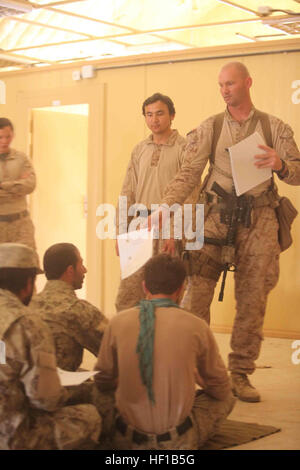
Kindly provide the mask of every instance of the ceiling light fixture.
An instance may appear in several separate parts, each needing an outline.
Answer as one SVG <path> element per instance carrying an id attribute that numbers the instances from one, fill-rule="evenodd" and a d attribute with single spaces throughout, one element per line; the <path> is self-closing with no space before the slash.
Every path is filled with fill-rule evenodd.
<path id="1" fill-rule="evenodd" d="M 0 0 L 0 17 L 3 16 L 12 16 L 14 15 L 27 13 L 33 10 L 33 6 L 28 1 L 22 0 Z"/>
<path id="2" fill-rule="evenodd" d="M 299 15 L 300 13 L 294 12 L 290 10 L 280 9 L 272 9 L 271 7 L 267 6 L 260 6 L 259 8 L 258 6 L 258 11 L 257 13 L 258 15 L 263 17 L 268 16 L 275 12 L 282 12 L 287 14 L 288 15 Z"/>
<path id="3" fill-rule="evenodd" d="M 29 65 L 33 65 L 34 61 L 33 60 L 24 58 L 18 57 L 16 55 L 6 54 L 1 52 L 3 51 L 0 51 L 0 60 L 5 60 L 20 64 Z"/>
<path id="4" fill-rule="evenodd" d="M 258 41 L 254 38 L 241 33 L 235 33 L 236 35 L 237 36 L 243 39 L 244 39 L 248 40 L 252 42 L 256 42 Z"/>

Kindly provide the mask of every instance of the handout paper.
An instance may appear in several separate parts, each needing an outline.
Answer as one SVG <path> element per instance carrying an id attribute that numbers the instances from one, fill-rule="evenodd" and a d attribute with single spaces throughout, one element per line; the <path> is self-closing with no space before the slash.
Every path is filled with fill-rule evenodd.
<path id="1" fill-rule="evenodd" d="M 59 368 L 57 368 L 57 370 L 60 380 L 62 386 L 72 386 L 79 385 L 98 373 L 100 372 L 98 371 L 82 371 L 76 372 L 66 371 Z"/>
<path id="2" fill-rule="evenodd" d="M 120 258 L 121 276 L 123 280 L 135 272 L 147 262 L 152 257 L 153 249 L 153 229 L 149 232 L 147 228 L 122 234 L 117 237 L 118 241 L 119 254 Z"/>
<path id="3" fill-rule="evenodd" d="M 240 142 L 232 146 L 228 149 L 230 154 L 232 172 L 236 193 L 239 196 L 249 190 L 272 177 L 272 172 L 270 168 L 259 169 L 254 164 L 256 160 L 253 156 L 264 153 L 263 149 L 258 148 L 258 145 L 266 145 L 262 136 L 257 131 Z"/>

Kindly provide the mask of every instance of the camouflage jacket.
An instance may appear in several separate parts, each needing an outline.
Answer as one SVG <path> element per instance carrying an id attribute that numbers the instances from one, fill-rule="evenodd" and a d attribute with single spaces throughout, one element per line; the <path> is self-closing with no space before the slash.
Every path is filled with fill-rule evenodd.
<path id="1" fill-rule="evenodd" d="M 27 208 L 26 195 L 31 193 L 35 189 L 36 183 L 36 176 L 32 165 L 28 157 L 23 153 L 10 148 L 8 155 L 0 158 L 0 181 L 1 185 L 0 190 L 0 215 L 6 214 L 4 215 L 20 212 Z"/>
<path id="2" fill-rule="evenodd" d="M 212 148 L 215 116 L 212 116 L 201 123 L 199 127 L 190 132 L 187 137 L 187 144 L 185 148 L 183 165 L 173 180 L 167 186 L 161 202 L 170 206 L 175 203 L 182 204 L 199 182 L 205 167 L 208 162 L 212 152 Z M 214 162 L 210 167 L 212 171 L 206 185 L 206 189 L 209 193 L 214 180 L 228 192 L 231 192 L 233 183 L 230 159 L 228 148 L 241 141 L 246 137 L 248 129 L 254 117 L 255 107 L 251 111 L 246 120 L 240 123 L 232 118 L 227 109 L 225 113 L 223 126 L 217 143 Z M 288 171 L 287 175 L 282 178 L 283 182 L 292 185 L 300 185 L 300 155 L 291 127 L 276 117 L 269 115 L 269 117 L 273 147 L 281 158 L 285 161 Z M 246 192 L 247 195 L 259 196 L 270 187 L 270 179 Z M 258 121 L 255 129 L 263 138 L 263 133 L 260 121 Z"/>
<path id="3" fill-rule="evenodd" d="M 97 357 L 99 351 L 101 340 L 108 321 L 104 315 L 94 306 L 88 302 L 78 298 L 72 286 L 65 282 L 60 280 L 52 280 L 47 282 L 42 292 L 33 297 L 30 306 L 37 311 L 47 323 L 51 330 L 54 338 L 56 349 L 57 363 L 59 367 L 65 370 L 75 371 L 80 365 L 82 361 L 84 347 Z"/>
<path id="4" fill-rule="evenodd" d="M 67 398 L 67 392 L 60 384 L 56 369 L 55 351 L 52 337 L 48 328 L 37 315 L 33 314 L 30 308 L 24 306 L 14 294 L 6 290 L 0 289 L 0 339 L 5 345 L 5 363 L 0 363 L 0 449 L 8 449 L 10 441 L 19 426 L 25 419 L 29 419 L 31 408 L 52 411 L 61 406 Z"/>

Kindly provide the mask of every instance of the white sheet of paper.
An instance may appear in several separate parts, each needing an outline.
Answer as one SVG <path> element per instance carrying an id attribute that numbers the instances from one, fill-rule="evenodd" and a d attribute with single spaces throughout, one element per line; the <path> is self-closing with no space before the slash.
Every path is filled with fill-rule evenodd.
<path id="1" fill-rule="evenodd" d="M 66 371 L 59 368 L 57 368 L 57 370 L 60 380 L 62 386 L 72 386 L 79 385 L 98 373 L 100 372 L 98 371 L 82 371 L 76 372 Z"/>
<path id="2" fill-rule="evenodd" d="M 118 241 L 119 254 L 120 258 L 121 276 L 123 280 L 135 272 L 147 262 L 152 257 L 153 249 L 153 229 L 149 232 L 147 228 L 122 234 L 117 237 Z"/>
<path id="3" fill-rule="evenodd" d="M 258 148 L 258 145 L 266 145 L 262 136 L 257 132 L 254 133 L 237 144 L 233 145 L 229 149 L 233 179 L 237 195 L 239 196 L 249 190 L 272 177 L 272 172 L 270 168 L 258 169 L 254 164 L 255 161 L 254 156 L 265 152 L 263 150 Z"/>

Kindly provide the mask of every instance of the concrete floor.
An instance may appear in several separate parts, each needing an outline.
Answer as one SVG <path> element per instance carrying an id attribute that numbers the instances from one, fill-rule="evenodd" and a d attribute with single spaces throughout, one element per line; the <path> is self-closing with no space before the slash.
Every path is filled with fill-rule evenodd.
<path id="1" fill-rule="evenodd" d="M 229 418 L 242 421 L 274 426 L 282 429 L 280 432 L 252 442 L 231 448 L 230 450 L 300 450 L 300 364 L 292 364 L 292 354 L 297 350 L 292 348 L 293 339 L 264 338 L 260 356 L 257 362 L 257 370 L 250 378 L 251 382 L 260 392 L 262 401 L 258 403 L 248 403 L 237 400 L 235 407 Z M 219 346 L 222 356 L 227 362 L 227 355 L 230 350 L 230 335 L 215 333 L 215 337 Z M 300 358 L 300 352 L 297 357 Z"/>
<path id="2" fill-rule="evenodd" d="M 292 348 L 293 339 L 265 338 L 257 365 L 257 369 L 250 379 L 252 384 L 258 389 L 261 395 L 262 401 L 258 403 L 248 403 L 237 400 L 235 407 L 229 418 L 236 420 L 274 426 L 282 429 L 280 432 L 252 442 L 231 448 L 230 450 L 300 450 L 300 363 L 297 365 L 292 363 L 292 355 L 296 350 Z M 219 346 L 223 359 L 227 364 L 227 356 L 230 351 L 230 334 L 215 333 L 215 337 Z M 89 353 L 85 352 L 82 368 L 92 369 L 96 359 Z M 300 353 L 296 356 L 300 359 Z"/>

